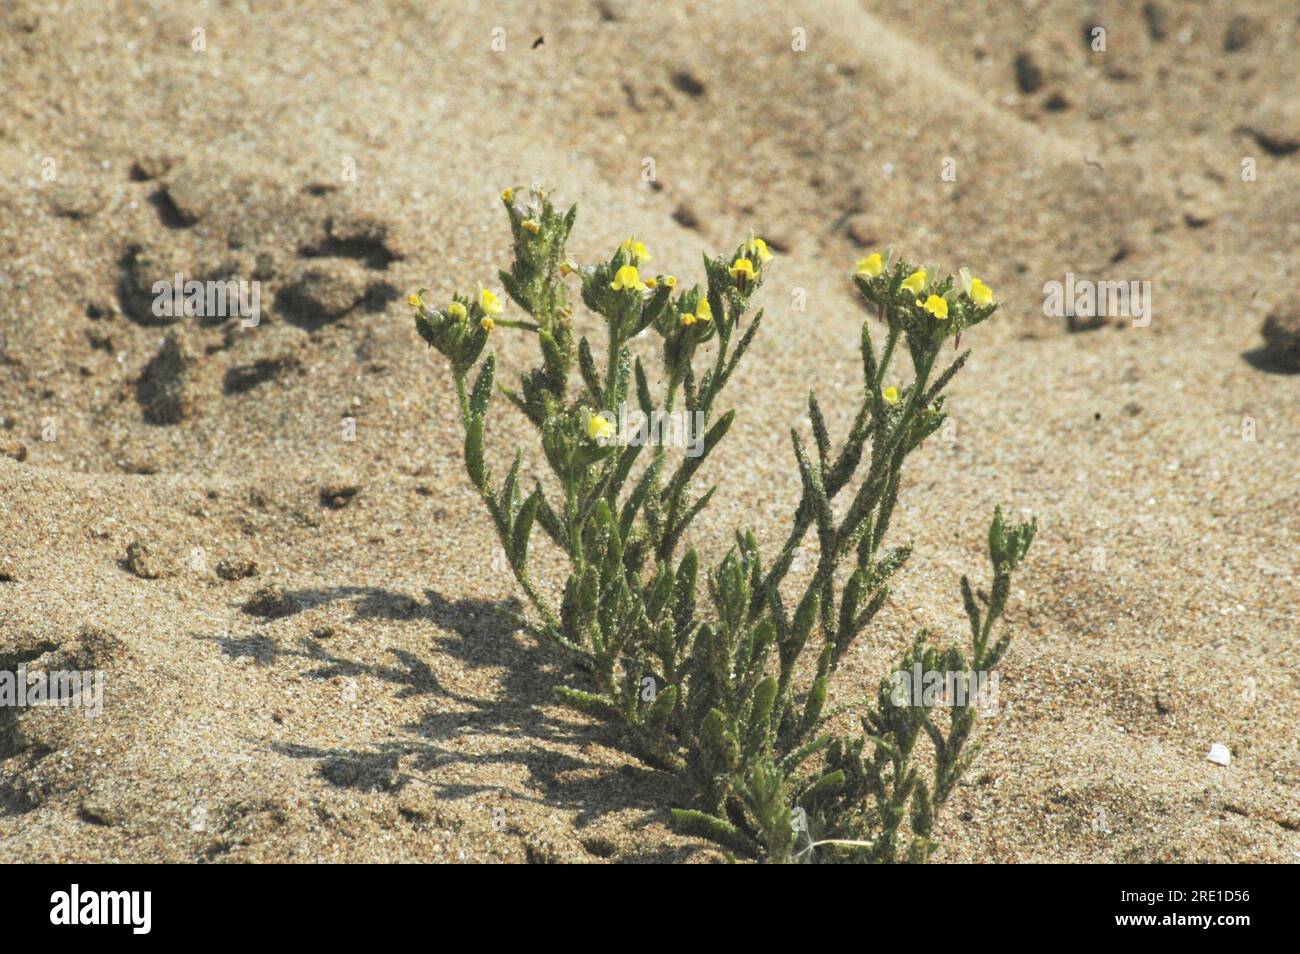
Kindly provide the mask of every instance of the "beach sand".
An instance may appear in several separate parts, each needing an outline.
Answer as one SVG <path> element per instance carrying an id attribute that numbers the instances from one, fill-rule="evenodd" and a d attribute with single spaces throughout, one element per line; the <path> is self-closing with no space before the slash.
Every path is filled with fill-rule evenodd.
<path id="1" fill-rule="evenodd" d="M 782 539 L 800 488 L 788 440 L 813 386 L 842 440 L 861 385 L 853 261 L 890 243 L 910 259 L 972 266 L 1006 304 L 962 342 L 975 350 L 948 399 L 954 427 L 910 458 L 891 540 L 916 545 L 889 605 L 843 663 L 831 693 L 844 701 L 872 691 L 917 627 L 961 638 L 960 574 L 986 581 L 984 533 L 994 505 L 1040 520 L 1039 536 L 1012 593 L 998 711 L 977 724 L 983 752 L 940 818 L 938 862 L 1294 862 L 1300 858 L 1298 636 L 1300 381 L 1261 350 L 1265 315 L 1294 313 L 1300 227 L 1300 22 L 1289 3 L 1000 3 L 539 3 L 535 4 L 14 2 L 0 14 L 0 667 L 100 669 L 106 684 L 102 716 L 46 707 L 0 710 L 0 858 L 33 861 L 713 861 L 719 853 L 669 830 L 667 810 L 690 796 L 679 783 L 623 754 L 618 734 L 552 703 L 554 684 L 581 685 L 560 656 L 503 622 L 493 608 L 522 596 L 493 560 L 493 528 L 466 477 L 448 367 L 417 338 L 404 297 L 421 286 L 435 302 L 495 280 L 510 251 L 500 189 L 539 183 L 580 208 L 571 253 L 595 262 L 633 233 L 683 282 L 701 281 L 700 254 L 730 251 L 753 229 L 778 252 L 759 298 L 765 325 L 729 392 L 738 422 L 700 477 L 722 486 L 693 541 L 715 559 L 738 527 L 753 527 L 767 548 Z M 153 316 L 152 285 L 175 275 L 260 282 L 261 324 Z M 1045 282 L 1082 279 L 1151 282 L 1150 321 L 1117 318 L 1089 331 L 1043 314 Z M 518 441 L 540 460 L 527 424 L 502 407 L 490 432 L 498 467 Z M 492 340 L 506 381 L 532 362 L 530 340 L 502 329 Z M 1230 766 L 1206 760 L 1214 743 L 1230 750 Z"/>

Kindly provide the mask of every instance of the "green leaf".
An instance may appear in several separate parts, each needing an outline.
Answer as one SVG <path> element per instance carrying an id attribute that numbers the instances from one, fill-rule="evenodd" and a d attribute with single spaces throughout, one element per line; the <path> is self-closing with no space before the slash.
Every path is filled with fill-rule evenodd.
<path id="1" fill-rule="evenodd" d="M 629 332 L 629 336 L 634 336 L 658 319 L 665 309 L 672 289 L 666 285 L 662 284 L 657 286 L 653 294 L 642 306 L 641 312 L 636 322 Z"/>
<path id="2" fill-rule="evenodd" d="M 834 518 L 819 471 L 812 466 L 808 460 L 798 433 L 792 430 L 791 435 L 795 453 L 804 487 L 805 498 L 811 501 L 817 521 L 819 538 L 824 546 L 830 546 L 834 533 Z"/>
<path id="3" fill-rule="evenodd" d="M 464 450 L 466 469 L 473 484 L 482 491 L 486 491 L 486 477 L 483 447 L 483 418 L 479 416 L 473 416 L 467 426 Z"/>
<path id="4" fill-rule="evenodd" d="M 649 418 L 653 414 L 654 404 L 652 400 L 646 375 L 640 357 L 635 360 L 635 383 L 640 409 Z"/>
<path id="5" fill-rule="evenodd" d="M 604 494 L 611 499 L 616 498 L 621 491 L 634 463 L 641 451 L 643 444 L 634 444 L 620 449 L 616 465 Z M 625 539 L 628 533 L 624 532 Z"/>
<path id="6" fill-rule="evenodd" d="M 591 393 L 592 398 L 598 408 L 603 405 L 604 399 L 601 381 L 587 338 L 583 336 L 579 343 L 579 366 L 584 382 Z"/>
<path id="7" fill-rule="evenodd" d="M 517 499 L 517 481 L 522 462 L 522 451 L 517 449 L 513 463 L 504 481 L 498 497 L 498 508 L 502 514 L 513 516 Z"/>
<path id="8" fill-rule="evenodd" d="M 415 323 L 418 332 L 425 341 L 431 346 L 436 346 L 438 342 L 433 326 L 424 315 L 418 313 L 415 317 Z"/>
<path id="9" fill-rule="evenodd" d="M 828 686 L 828 676 L 822 676 L 815 681 L 808 695 L 805 705 L 802 723 L 805 733 L 815 727 L 820 717 L 826 699 Z"/>
<path id="10" fill-rule="evenodd" d="M 687 510 L 675 523 L 665 536 L 662 552 L 665 558 L 669 557 L 676 548 L 684 532 L 693 520 L 707 505 L 718 488 L 716 484 L 691 505 Z"/>
<path id="11" fill-rule="evenodd" d="M 698 811 L 685 809 L 672 809 L 671 814 L 674 827 L 680 834 L 703 838 L 747 855 L 753 855 L 757 845 L 737 828 L 725 820 Z"/>
<path id="12" fill-rule="evenodd" d="M 619 531 L 625 540 L 630 533 L 636 517 L 658 474 L 658 467 L 653 465 L 645 470 L 626 500 L 621 512 L 619 524 Z"/>
<path id="13" fill-rule="evenodd" d="M 516 566 L 522 568 L 526 566 L 529 538 L 533 523 L 541 503 L 541 490 L 534 490 L 525 501 L 519 512 L 512 531 L 511 544 L 511 554 L 512 560 Z"/>
<path id="14" fill-rule="evenodd" d="M 781 763 L 781 770 L 786 774 L 793 772 L 800 764 L 813 755 L 830 745 L 833 739 L 832 735 L 826 734 L 813 740 L 786 756 Z"/>
<path id="15" fill-rule="evenodd" d="M 470 399 L 470 407 L 473 414 L 480 417 L 485 414 L 491 397 L 494 379 L 495 367 L 495 355 L 489 355 L 482 366 L 473 388 Z"/>
<path id="16" fill-rule="evenodd" d="M 825 419 L 818 403 L 814 392 L 810 390 L 808 396 L 809 414 L 819 458 L 823 473 L 829 465 L 830 447 L 830 440 Z"/>
<path id="17" fill-rule="evenodd" d="M 579 608 L 584 614 L 589 615 L 595 612 L 599 602 L 600 582 L 596 568 L 592 566 L 587 566 L 581 578 L 579 586 Z"/>
<path id="18" fill-rule="evenodd" d="M 932 403 L 956 374 L 965 364 L 972 352 L 968 349 L 952 362 L 949 366 L 929 388 L 922 399 L 921 406 L 926 406 Z"/>
<path id="19" fill-rule="evenodd" d="M 607 697 L 562 686 L 557 686 L 554 691 L 559 703 L 594 718 L 605 721 L 624 722 L 622 714 L 615 702 Z"/>
<path id="20" fill-rule="evenodd" d="M 498 276 L 506 293 L 528 313 L 533 315 L 533 304 L 513 275 L 505 270 L 499 270 Z"/>
<path id="21" fill-rule="evenodd" d="M 964 606 L 970 623 L 973 640 L 977 646 L 981 638 L 981 615 L 972 590 L 968 577 L 964 575 L 961 578 L 961 587 Z"/>
<path id="22" fill-rule="evenodd" d="M 1000 505 L 995 508 L 995 513 L 989 527 L 988 544 L 991 561 L 996 568 L 1001 566 L 1004 561 L 1006 546 L 1003 515 Z"/>
<path id="23" fill-rule="evenodd" d="M 568 363 L 556 339 L 547 331 L 543 328 L 538 334 L 540 345 L 542 350 L 544 367 L 552 385 L 559 392 L 563 387 L 568 371 Z"/>
<path id="24" fill-rule="evenodd" d="M 845 586 L 841 601 L 837 633 L 842 637 L 846 636 L 852 629 L 857 612 L 864 597 L 866 579 L 867 575 L 863 568 L 859 567 L 854 570 Z"/>
<path id="25" fill-rule="evenodd" d="M 801 601 L 796 611 L 793 623 L 793 635 L 800 646 L 810 633 L 816 621 L 819 607 L 819 597 L 816 590 L 809 590 Z"/>
<path id="26" fill-rule="evenodd" d="M 673 613 L 675 627 L 680 640 L 693 623 L 695 607 L 695 594 L 699 562 L 698 552 L 692 547 L 683 557 L 678 567 L 674 587 L 674 604 Z"/>
<path id="27" fill-rule="evenodd" d="M 653 621 L 657 621 L 661 616 L 671 597 L 674 583 L 674 573 L 670 565 L 660 562 L 653 581 L 645 592 L 644 601 L 646 616 Z"/>
<path id="28" fill-rule="evenodd" d="M 770 717 L 777 693 L 778 683 L 774 676 L 768 675 L 754 688 L 752 712 L 750 716 L 747 747 L 751 753 L 758 751 L 770 727 Z"/>
<path id="29" fill-rule="evenodd" d="M 734 421 L 735 413 L 734 409 L 726 412 L 706 433 L 700 455 L 693 457 L 687 457 L 673 478 L 665 495 L 671 500 L 676 498 L 708 456 L 725 435 Z"/>
<path id="30" fill-rule="evenodd" d="M 537 518 L 543 528 L 555 543 L 563 549 L 568 550 L 568 540 L 564 525 L 541 493 L 540 483 L 535 483 L 535 490 L 540 500 Z"/>
<path id="31" fill-rule="evenodd" d="M 864 378 L 868 391 L 874 390 L 874 385 L 879 371 L 869 328 L 869 320 L 864 320 L 861 327 L 861 350 L 863 361 Z"/>
<path id="32" fill-rule="evenodd" d="M 647 715 L 647 720 L 652 727 L 659 727 L 666 723 L 676 707 L 678 691 L 676 686 L 669 686 L 659 692 Z"/>
<path id="33" fill-rule="evenodd" d="M 723 378 L 724 382 L 729 379 L 744 354 L 752 342 L 761 324 L 764 312 L 760 310 L 754 317 L 749 327 L 743 335 L 727 365 Z"/>
<path id="34" fill-rule="evenodd" d="M 822 776 L 802 793 L 800 801 L 810 805 L 841 790 L 844 786 L 846 778 L 843 771 L 838 769 Z"/>

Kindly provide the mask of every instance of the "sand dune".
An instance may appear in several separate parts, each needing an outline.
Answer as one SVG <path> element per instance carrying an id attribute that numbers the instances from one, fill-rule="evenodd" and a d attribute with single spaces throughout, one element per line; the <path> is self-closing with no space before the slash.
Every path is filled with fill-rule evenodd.
<path id="1" fill-rule="evenodd" d="M 858 381 L 858 307 L 847 274 L 863 250 L 895 244 L 912 258 L 976 266 L 1008 304 L 973 340 L 974 357 L 953 391 L 954 440 L 932 442 L 913 460 L 893 533 L 916 541 L 916 555 L 890 606 L 838 674 L 844 694 L 874 683 L 916 625 L 954 633 L 961 624 L 957 577 L 982 566 L 982 526 L 995 503 L 1038 515 L 1043 527 L 1009 614 L 1017 636 L 1002 672 L 1003 709 L 979 728 L 986 749 L 943 819 L 941 861 L 1295 861 L 1300 852 L 1297 672 L 1298 380 L 1259 353 L 1264 315 L 1290 311 L 1300 232 L 1300 115 L 1295 104 L 1297 17 L 1281 3 L 1157 3 L 1150 14 L 1062 3 L 1006 3 L 977 13 L 940 3 L 600 3 L 505 4 L 325 3 L 254 13 L 170 3 L 8 3 L 0 28 L 0 288 L 0 667 L 78 665 L 107 673 L 103 716 L 45 709 L 0 710 L 0 841 L 6 857 L 39 860 L 681 861 L 718 857 L 665 824 L 675 782 L 622 755 L 616 737 L 550 702 L 564 663 L 497 619 L 492 606 L 520 595 L 489 565 L 493 532 L 464 476 L 447 370 L 417 337 L 401 298 L 422 285 L 439 297 L 492 280 L 509 251 L 500 188 L 539 182 L 581 207 L 572 252 L 591 261 L 633 232 L 682 277 L 697 281 L 700 252 L 733 248 L 753 227 L 780 252 L 764 294 L 765 327 L 734 387 L 739 421 L 707 474 L 730 491 L 696 532 L 712 554 L 742 525 L 776 540 L 799 493 L 786 436 L 814 385 L 841 435 Z M 1083 333 L 1043 314 L 1044 284 L 1067 276 L 1153 283 L 1150 325 L 1119 320 Z M 153 284 L 174 275 L 260 282 L 260 323 L 153 315 Z M 510 376 L 531 358 L 526 342 L 500 334 L 493 344 Z M 500 447 L 529 436 L 523 421 L 499 416 Z M 1214 742 L 1232 751 L 1227 768 L 1205 759 Z M 1094 25 L 1107 29 L 1104 53 L 1084 41 Z"/>

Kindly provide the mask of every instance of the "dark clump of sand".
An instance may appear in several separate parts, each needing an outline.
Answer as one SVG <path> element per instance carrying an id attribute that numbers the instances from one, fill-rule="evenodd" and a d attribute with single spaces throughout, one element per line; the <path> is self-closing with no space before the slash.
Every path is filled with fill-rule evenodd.
<path id="1" fill-rule="evenodd" d="M 633 233 L 683 282 L 698 281 L 700 253 L 734 248 L 752 227 L 780 252 L 761 295 L 766 324 L 732 388 L 739 421 L 701 478 L 725 488 L 695 534 L 712 557 L 737 527 L 754 526 L 767 547 L 780 540 L 799 488 L 787 441 L 811 385 L 842 437 L 860 381 L 857 306 L 846 274 L 863 251 L 893 243 L 911 259 L 970 265 L 1007 304 L 968 340 L 975 352 L 949 400 L 955 428 L 911 459 L 892 533 L 917 549 L 888 609 L 845 661 L 834 690 L 843 700 L 869 693 L 917 626 L 960 638 L 959 574 L 985 578 L 981 539 L 994 503 L 1040 518 L 1041 533 L 1013 595 L 998 712 L 978 725 L 984 751 L 942 817 L 940 861 L 1295 861 L 1300 852 L 1296 597 L 1300 435 L 1292 294 L 1300 209 L 1297 19 L 1274 4 L 1154 3 L 1089 13 L 1073 4 L 820 3 L 797 14 L 784 4 L 635 4 L 607 1 L 431 10 L 399 3 L 180 10 L 172 3 L 6 3 L 0 16 L 0 484 L 0 668 L 78 665 L 106 673 L 103 715 L 46 708 L 0 711 L 0 842 L 6 858 L 40 861 L 683 861 L 718 855 L 669 831 L 665 809 L 690 793 L 622 753 L 617 734 L 552 704 L 552 685 L 574 678 L 562 660 L 495 612 L 520 596 L 492 561 L 493 530 L 467 482 L 447 368 L 416 336 L 402 298 L 422 286 L 435 301 L 494 279 L 510 251 L 499 190 L 539 182 L 581 207 L 571 252 L 590 262 Z M 1044 317 L 1043 285 L 1066 277 L 1153 282 L 1151 323 Z M 260 282 L 261 322 L 153 313 L 154 284 L 175 275 Z M 503 329 L 492 338 L 507 380 L 530 362 L 530 341 Z M 500 460 L 530 429 L 502 407 L 491 435 Z"/>

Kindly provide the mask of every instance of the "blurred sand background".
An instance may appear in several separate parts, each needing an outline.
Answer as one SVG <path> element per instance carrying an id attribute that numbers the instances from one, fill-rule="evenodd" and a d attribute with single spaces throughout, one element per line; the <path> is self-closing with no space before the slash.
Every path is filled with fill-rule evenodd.
<path id="1" fill-rule="evenodd" d="M 860 380 L 852 262 L 892 242 L 911 258 L 973 267 L 1007 304 L 966 340 L 975 352 L 949 398 L 956 431 L 911 458 L 893 536 L 917 546 L 890 606 L 843 664 L 835 691 L 844 700 L 873 687 L 916 626 L 961 636 L 960 573 L 986 579 L 982 538 L 994 503 L 1040 518 L 1040 534 L 1014 596 L 998 714 L 979 723 L 985 751 L 944 813 L 938 861 L 1296 861 L 1300 856 L 1297 579 L 1299 380 L 1259 350 L 1264 316 L 1294 311 L 1300 240 L 1300 21 L 1291 2 L 803 3 L 17 2 L 0 7 L 0 666 L 103 668 L 108 686 L 103 716 L 47 709 L 0 710 L 0 858 L 39 861 L 688 861 L 719 856 L 668 829 L 665 808 L 686 796 L 671 780 L 620 754 L 617 736 L 551 703 L 551 686 L 571 677 L 559 657 L 498 621 L 492 606 L 519 596 L 491 562 L 493 531 L 466 481 L 447 368 L 417 337 L 402 297 L 425 285 L 434 301 L 493 279 L 510 246 L 499 190 L 537 182 L 581 206 L 571 252 L 590 262 L 634 232 L 681 281 L 701 280 L 700 252 L 732 249 L 752 227 L 779 252 L 761 297 L 766 325 L 731 391 L 739 422 L 704 474 L 725 487 L 695 538 L 714 557 L 736 527 L 754 526 L 768 545 L 781 538 L 799 487 L 786 436 L 813 385 L 842 439 Z M 1066 275 L 1153 282 L 1152 323 L 1073 331 L 1042 313 L 1043 283 Z M 261 281 L 263 322 L 153 318 L 150 287 L 174 274 Z M 493 335 L 507 381 L 533 357 L 523 336 Z M 497 412 L 497 448 L 528 436 L 521 419 Z M 1226 768 L 1205 759 L 1214 742 L 1231 750 Z M 1106 29 L 1106 51 L 1090 49 L 1091 27 Z"/>

